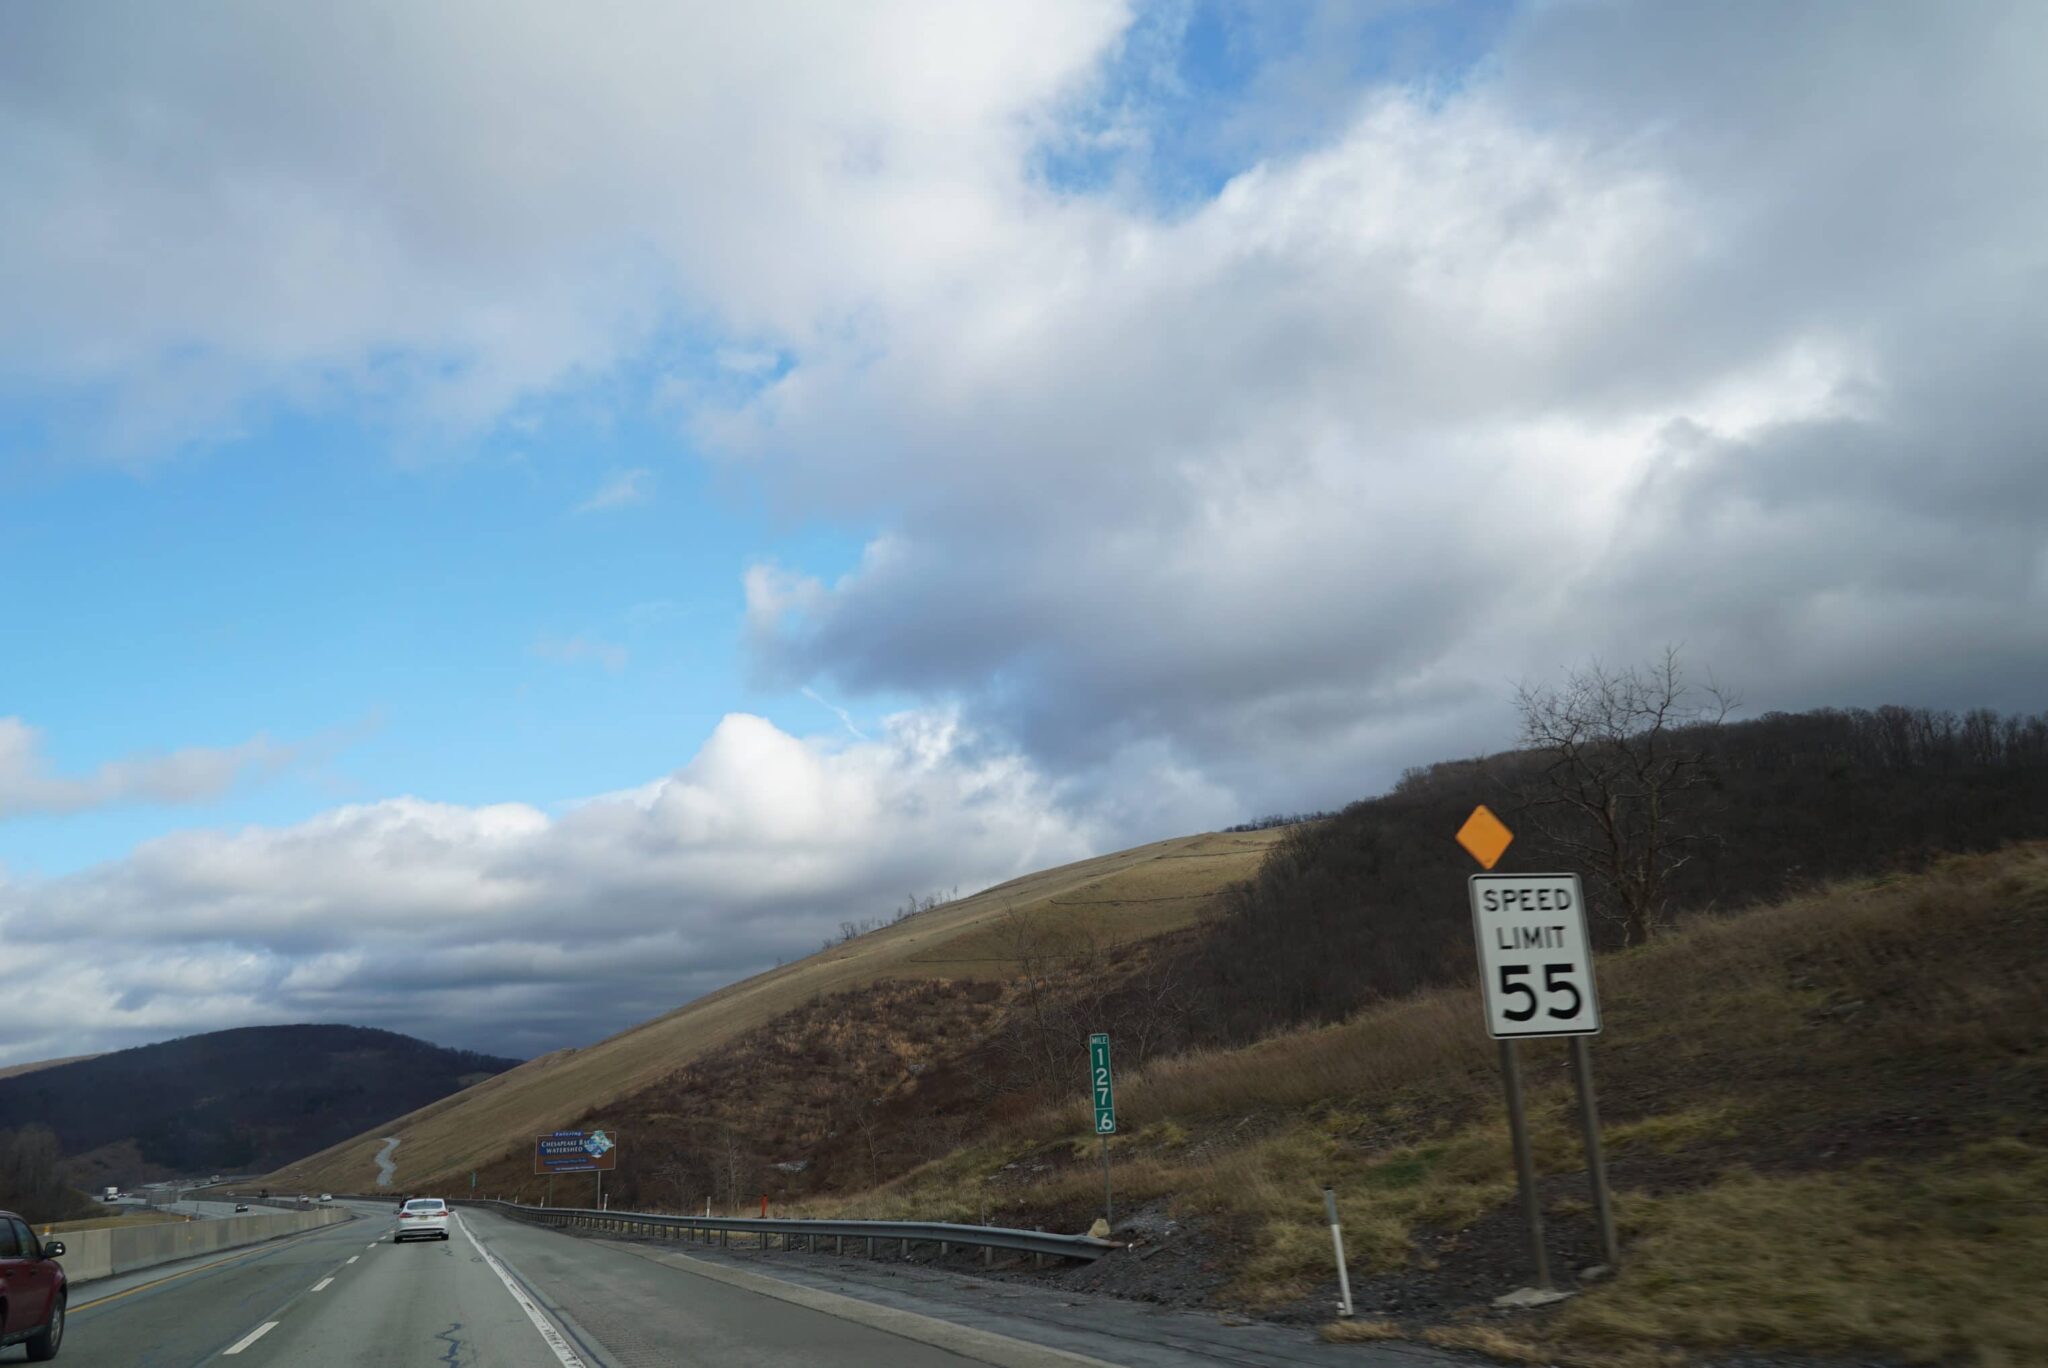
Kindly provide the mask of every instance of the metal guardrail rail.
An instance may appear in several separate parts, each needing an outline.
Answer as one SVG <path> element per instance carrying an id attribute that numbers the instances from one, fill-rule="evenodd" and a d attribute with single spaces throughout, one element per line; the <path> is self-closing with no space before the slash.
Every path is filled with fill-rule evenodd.
<path id="1" fill-rule="evenodd" d="M 872 1255 L 878 1246 L 894 1241 L 906 1254 L 912 1244 L 936 1244 L 943 1255 L 955 1246 L 1092 1261 L 1122 1246 L 1089 1236 L 939 1222 L 682 1216 L 624 1211 L 530 1206 L 488 1199 L 458 1199 L 452 1205 L 481 1207 L 548 1224 L 574 1224 L 635 1234 L 656 1234 L 664 1231 L 729 1245 L 731 1236 L 753 1234 L 765 1249 L 771 1237 L 780 1237 L 783 1248 L 821 1249 L 820 1240 L 833 1240 L 835 1252 L 844 1253 L 847 1239 L 866 1241 L 865 1252 Z"/>

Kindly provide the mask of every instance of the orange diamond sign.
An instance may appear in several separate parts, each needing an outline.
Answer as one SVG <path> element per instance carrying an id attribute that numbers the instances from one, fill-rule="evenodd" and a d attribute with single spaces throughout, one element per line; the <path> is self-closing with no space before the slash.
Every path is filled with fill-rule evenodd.
<path id="1" fill-rule="evenodd" d="M 1456 834 L 1456 840 L 1486 869 L 1491 870 L 1514 839 L 1513 833 L 1482 803 L 1477 806 Z"/>

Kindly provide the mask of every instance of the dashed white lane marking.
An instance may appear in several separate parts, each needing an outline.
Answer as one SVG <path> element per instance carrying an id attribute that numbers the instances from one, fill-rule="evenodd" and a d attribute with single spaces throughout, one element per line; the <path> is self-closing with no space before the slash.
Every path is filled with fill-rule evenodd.
<path id="1" fill-rule="evenodd" d="M 238 1355 L 248 1348 L 277 1325 L 275 1320 L 263 1324 L 223 1352 L 223 1356 Z"/>
<path id="2" fill-rule="evenodd" d="M 468 1229 L 466 1223 L 458 1216 L 455 1221 L 486 1265 L 497 1275 L 536 1328 L 564 1368 L 588 1368 L 586 1361 L 581 1358 L 518 1285 L 503 1266 L 476 1238 Z"/>
<path id="3" fill-rule="evenodd" d="M 330 1276 L 315 1284 L 310 1290 L 316 1293 L 323 1290 L 333 1282 L 334 1278 Z"/>
<path id="4" fill-rule="evenodd" d="M 373 1242 L 367 1246 L 367 1248 L 373 1250 L 377 1248 L 382 1241 L 377 1242 Z"/>
<path id="5" fill-rule="evenodd" d="M 352 1265 L 361 1257 L 359 1256 L 351 1256 L 345 1263 Z"/>

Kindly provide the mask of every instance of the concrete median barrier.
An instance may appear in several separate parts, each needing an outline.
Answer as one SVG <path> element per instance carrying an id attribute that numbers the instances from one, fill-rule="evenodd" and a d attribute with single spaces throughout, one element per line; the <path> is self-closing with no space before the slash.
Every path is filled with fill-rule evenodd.
<path id="1" fill-rule="evenodd" d="M 200 1255 L 252 1245 L 351 1219 L 348 1211 L 329 1207 L 303 1211 L 250 1213 L 229 1218 L 61 1233 L 45 1238 L 61 1240 L 67 1247 L 61 1262 L 69 1282 L 80 1283 Z"/>

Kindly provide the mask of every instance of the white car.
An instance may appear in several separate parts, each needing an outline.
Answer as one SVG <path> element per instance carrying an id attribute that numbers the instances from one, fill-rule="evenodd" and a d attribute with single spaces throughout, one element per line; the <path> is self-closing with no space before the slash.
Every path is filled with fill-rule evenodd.
<path id="1" fill-rule="evenodd" d="M 440 1198 L 417 1198 L 406 1201 L 397 1213 L 397 1223 L 393 1235 L 394 1244 L 416 1238 L 437 1238 L 447 1241 L 449 1213 L 446 1203 Z"/>

